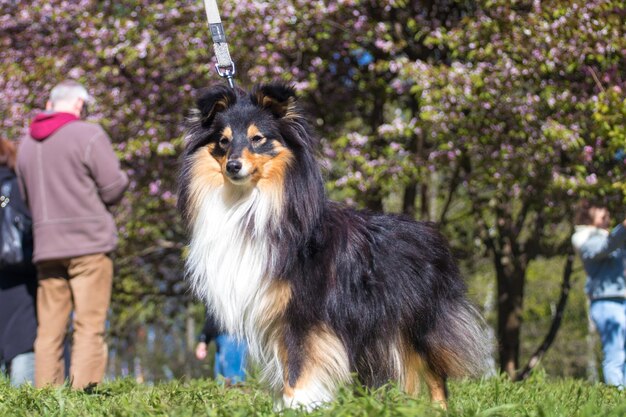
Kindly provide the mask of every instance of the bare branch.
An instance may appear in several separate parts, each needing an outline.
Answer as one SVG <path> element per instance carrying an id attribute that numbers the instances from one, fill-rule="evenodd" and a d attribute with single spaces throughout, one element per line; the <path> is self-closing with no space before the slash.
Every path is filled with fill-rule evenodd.
<path id="1" fill-rule="evenodd" d="M 553 320 L 547 335 L 542 343 L 530 358 L 526 366 L 514 376 L 514 381 L 521 381 L 527 378 L 532 370 L 538 365 L 554 341 L 561 324 L 571 285 L 570 279 L 572 274 L 574 255 L 573 249 L 570 245 L 568 252 L 563 274 L 563 279 L 561 289 L 561 294 Z"/>
<path id="2" fill-rule="evenodd" d="M 446 220 L 446 216 L 451 205 L 452 200 L 455 192 L 460 182 L 460 176 L 462 165 L 461 159 L 459 159 L 452 176 L 448 190 L 448 193 L 440 216 L 439 223 L 441 225 L 445 225 Z"/>

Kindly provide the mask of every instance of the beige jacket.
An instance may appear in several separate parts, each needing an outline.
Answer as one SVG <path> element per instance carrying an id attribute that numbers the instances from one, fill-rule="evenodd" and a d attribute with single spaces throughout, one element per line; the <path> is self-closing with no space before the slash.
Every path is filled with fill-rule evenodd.
<path id="1" fill-rule="evenodd" d="M 34 139 L 30 134 L 23 138 L 18 149 L 17 171 L 21 187 L 32 213 L 33 223 L 34 251 L 33 258 L 35 262 L 54 259 L 59 259 L 112 251 L 117 243 L 117 232 L 113 217 L 107 207 L 119 201 L 128 186 L 128 177 L 121 169 L 107 133 L 97 124 L 76 120 L 63 125 L 44 138 Z"/>

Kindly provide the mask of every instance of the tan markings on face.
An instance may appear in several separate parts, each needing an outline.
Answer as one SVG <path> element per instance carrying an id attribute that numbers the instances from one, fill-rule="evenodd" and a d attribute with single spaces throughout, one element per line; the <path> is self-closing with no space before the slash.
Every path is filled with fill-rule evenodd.
<path id="1" fill-rule="evenodd" d="M 261 169 L 258 170 L 256 178 L 253 180 L 257 181 L 257 188 L 262 192 L 270 196 L 273 202 L 274 214 L 279 215 L 284 202 L 284 185 L 288 167 L 293 162 L 293 155 L 290 150 L 278 144 L 274 149 L 278 153 L 274 156 L 268 158 L 265 154 L 260 162 Z"/>
<path id="2" fill-rule="evenodd" d="M 247 132 L 247 137 L 250 143 L 254 146 L 259 146 L 264 144 L 267 142 L 267 138 L 263 135 L 256 125 L 253 123 L 248 127 Z"/>
<path id="3" fill-rule="evenodd" d="M 233 132 L 230 126 L 226 126 L 222 131 L 222 136 L 230 140 L 232 140 L 233 136 Z"/>
<path id="4" fill-rule="evenodd" d="M 250 168 L 250 172 L 252 176 L 252 180 L 255 184 L 262 178 L 265 167 L 266 164 L 270 162 L 273 157 L 269 154 L 253 153 L 248 149 L 244 149 L 242 153 L 241 161 L 244 166 L 248 166 Z"/>
<path id="5" fill-rule="evenodd" d="M 289 149 L 281 145 L 277 144 L 274 148 L 275 155 L 263 165 L 263 170 L 261 178 L 258 180 L 266 180 L 283 182 L 286 175 L 286 172 L 293 159 L 293 154 Z"/>
<path id="6" fill-rule="evenodd" d="M 221 173 L 221 169 L 220 162 L 213 157 L 211 153 L 215 145 L 212 144 L 198 150 L 192 157 L 192 163 L 190 189 L 190 213 L 194 216 L 199 212 L 200 206 L 207 194 L 224 185 L 224 179 Z"/>
<path id="7" fill-rule="evenodd" d="M 247 138 L 250 139 L 254 138 L 255 136 L 259 136 L 264 138 L 263 141 L 265 141 L 265 137 L 264 136 L 255 124 L 252 124 L 248 127 L 247 132 Z"/>
<path id="8" fill-rule="evenodd" d="M 227 127 L 224 127 L 221 133 L 223 138 L 230 140 L 228 141 L 232 141 L 233 137 L 233 132 L 231 127 L 229 126 L 225 126 Z M 226 165 L 229 159 L 225 156 L 221 157 L 215 157 L 215 159 L 219 162 L 223 175 L 226 175 Z"/>
<path id="9" fill-rule="evenodd" d="M 226 166 L 228 162 L 228 157 L 225 155 L 226 156 L 216 157 L 215 158 L 218 162 L 220 164 L 220 168 L 222 173 L 225 178 L 227 177 L 227 173 Z"/>

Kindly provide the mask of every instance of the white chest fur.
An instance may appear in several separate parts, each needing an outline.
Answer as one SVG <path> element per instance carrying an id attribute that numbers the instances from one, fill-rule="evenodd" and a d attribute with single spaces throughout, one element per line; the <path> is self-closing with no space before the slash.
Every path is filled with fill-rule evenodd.
<path id="1" fill-rule="evenodd" d="M 256 321 L 254 303 L 262 294 L 268 274 L 271 274 L 272 262 L 270 244 L 265 236 L 271 213 L 271 204 L 258 189 L 242 190 L 231 187 L 222 187 L 204 195 L 200 202 L 195 220 L 187 264 L 187 268 L 194 292 L 205 301 L 225 330 L 244 338 L 252 323 Z"/>

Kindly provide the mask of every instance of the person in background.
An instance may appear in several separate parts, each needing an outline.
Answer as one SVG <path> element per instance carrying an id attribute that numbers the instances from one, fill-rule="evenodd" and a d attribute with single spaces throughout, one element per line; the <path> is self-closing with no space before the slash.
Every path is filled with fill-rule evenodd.
<path id="1" fill-rule="evenodd" d="M 197 359 L 204 360 L 207 356 L 209 343 L 215 339 L 216 345 L 214 372 L 215 379 L 223 380 L 228 384 L 233 384 L 239 382 L 243 382 L 245 378 L 246 360 L 246 354 L 247 350 L 244 342 L 239 341 L 234 337 L 219 331 L 219 327 L 211 313 L 207 312 L 204 326 L 200 335 L 199 340 L 195 351 Z"/>
<path id="2" fill-rule="evenodd" d="M 0 260 L 0 365 L 8 372 L 12 386 L 18 386 L 24 383 L 34 384 L 34 356 L 33 347 L 37 331 L 36 305 L 35 301 L 37 285 L 36 270 L 32 262 L 32 233 L 29 226 L 25 226 L 22 235 L 22 247 L 23 259 L 18 263 L 8 263 Z M 0 138 L 0 217 L 4 215 L 4 210 L 10 207 L 26 218 L 30 220 L 30 214 L 26 205 L 22 198 L 14 170 L 16 155 L 16 148 L 13 143 Z M 4 195 L 3 189 L 11 190 Z M 3 237 L 0 233 L 0 244 Z"/>
<path id="3" fill-rule="evenodd" d="M 587 276 L 585 289 L 590 301 L 590 315 L 600 336 L 603 353 L 603 360 L 602 364 L 604 379 L 607 384 L 623 388 L 626 383 L 625 373 L 626 361 L 626 280 L 625 276 L 626 256 L 626 219 L 613 228 L 609 228 L 611 222 L 609 210 L 602 204 L 584 202 L 579 209 L 576 220 L 576 229 L 572 239 L 572 244 L 581 257 Z"/>
<path id="4" fill-rule="evenodd" d="M 73 335 L 69 378 L 73 387 L 82 388 L 101 382 L 104 377 L 108 353 L 104 337 L 106 318 L 110 303 L 113 274 L 113 264 L 109 254 L 115 249 L 117 242 L 117 230 L 109 207 L 120 201 L 129 182 L 113 150 L 109 136 L 100 125 L 80 120 L 81 115 L 91 98 L 86 89 L 76 81 L 67 80 L 52 88 L 45 112 L 36 116 L 30 126 L 30 133 L 22 139 L 18 152 L 17 173 L 33 217 L 34 252 L 33 259 L 38 271 L 37 309 L 39 323 L 35 346 L 35 383 L 37 387 L 63 384 L 65 376 L 63 350 L 70 314 L 73 310 Z"/>

